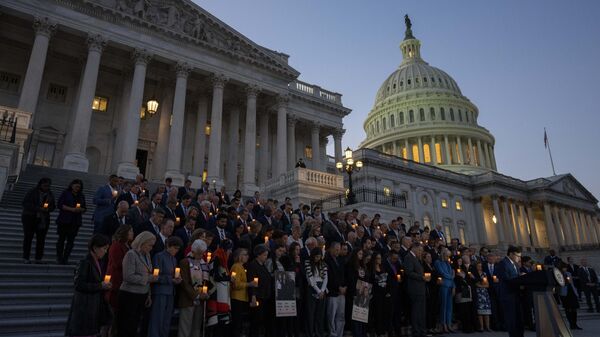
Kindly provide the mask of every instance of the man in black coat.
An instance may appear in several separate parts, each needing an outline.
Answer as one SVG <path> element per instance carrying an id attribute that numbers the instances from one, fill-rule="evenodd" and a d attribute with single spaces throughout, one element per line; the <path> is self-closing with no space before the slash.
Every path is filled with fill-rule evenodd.
<path id="1" fill-rule="evenodd" d="M 175 230 L 174 235 L 180 238 L 183 242 L 183 246 L 176 255 L 177 261 L 179 261 L 185 257 L 184 254 L 185 248 L 190 244 L 190 240 L 194 230 L 195 231 L 196 219 L 191 217 L 186 219 L 183 226 L 181 226 Z"/>
<path id="2" fill-rule="evenodd" d="M 345 279 L 344 266 L 338 259 L 340 248 L 340 242 L 334 241 L 329 243 L 328 250 L 324 260 L 327 265 L 328 277 L 327 290 L 328 288 L 327 299 L 327 313 L 330 336 L 343 336 L 345 318 L 345 297 L 347 286 Z"/>
<path id="3" fill-rule="evenodd" d="M 222 240 L 227 239 L 232 239 L 232 234 L 227 230 L 228 222 L 228 218 L 226 214 L 221 213 L 216 216 L 216 227 L 208 231 L 213 232 L 214 238 L 208 250 L 214 251 L 219 245 Z"/>
<path id="4" fill-rule="evenodd" d="M 587 259 L 582 257 L 581 262 L 581 266 L 579 266 L 578 274 L 582 289 L 585 294 L 589 312 L 593 312 L 592 301 L 592 296 L 596 307 L 596 311 L 600 313 L 600 304 L 598 290 L 598 278 L 597 274 L 593 268 L 588 267 Z"/>
<path id="5" fill-rule="evenodd" d="M 186 195 L 191 196 L 193 192 L 191 188 L 192 181 L 188 179 L 186 179 L 184 183 L 184 186 L 178 188 L 178 192 L 177 199 L 182 200 L 183 196 Z"/>
<path id="6" fill-rule="evenodd" d="M 266 321 L 272 318 L 268 316 L 270 310 L 268 304 L 273 297 L 272 290 L 272 277 L 265 265 L 269 251 L 265 245 L 261 244 L 255 246 L 253 252 L 255 257 L 247 266 L 247 281 L 253 283 L 248 287 L 249 303 L 250 307 L 249 311 L 250 317 L 250 337 L 259 337 L 263 328 L 265 337 L 271 337 L 272 333 L 271 324 Z M 258 282 L 254 283 L 255 278 Z"/>
<path id="7" fill-rule="evenodd" d="M 151 216 L 149 220 L 142 223 L 138 229 L 134 228 L 134 232 L 136 236 L 140 233 L 144 231 L 148 231 L 157 236 L 160 231 L 160 224 L 162 223 L 164 216 L 164 212 L 162 208 L 159 207 L 152 210 Z"/>
<path id="8" fill-rule="evenodd" d="M 127 218 L 129 207 L 128 201 L 122 200 L 117 204 L 117 210 L 104 218 L 100 232 L 109 238 L 112 238 L 119 226 L 126 224 L 130 222 Z"/>
<path id="9" fill-rule="evenodd" d="M 130 222 L 126 223 L 130 225 L 134 228 L 140 228 L 141 224 L 146 221 L 149 217 L 149 208 L 150 200 L 146 197 L 141 197 L 136 205 L 135 203 L 129 208 L 128 213 L 127 220 Z"/>
<path id="10" fill-rule="evenodd" d="M 406 289 L 410 299 L 411 317 L 411 322 L 413 331 L 412 336 L 417 337 L 426 337 L 426 280 L 424 274 L 424 269 L 421 263 L 421 257 L 423 249 L 420 243 L 413 243 L 409 252 L 405 257 L 403 262 L 406 279 Z"/>

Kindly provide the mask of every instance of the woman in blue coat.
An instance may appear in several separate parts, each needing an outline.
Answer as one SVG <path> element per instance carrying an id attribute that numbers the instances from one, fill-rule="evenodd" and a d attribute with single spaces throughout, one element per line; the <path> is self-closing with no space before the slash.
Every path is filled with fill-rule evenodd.
<path id="1" fill-rule="evenodd" d="M 443 248 L 441 254 L 440 259 L 436 260 L 434 264 L 434 267 L 441 279 L 439 286 L 440 306 L 440 323 L 442 331 L 446 333 L 454 332 L 452 328 L 453 291 L 454 287 L 454 271 L 449 261 L 451 253 L 447 248 Z"/>

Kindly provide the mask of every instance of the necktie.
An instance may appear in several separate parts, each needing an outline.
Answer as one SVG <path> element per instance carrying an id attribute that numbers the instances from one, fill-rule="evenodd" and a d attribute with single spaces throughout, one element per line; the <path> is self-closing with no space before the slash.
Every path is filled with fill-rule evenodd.
<path id="1" fill-rule="evenodd" d="M 221 228 L 219 231 L 220 235 L 220 240 L 224 240 L 225 238 L 224 232 Z"/>
<path id="2" fill-rule="evenodd" d="M 123 224 L 124 226 L 125 222 L 125 217 L 122 217 L 121 220 L 121 224 Z"/>

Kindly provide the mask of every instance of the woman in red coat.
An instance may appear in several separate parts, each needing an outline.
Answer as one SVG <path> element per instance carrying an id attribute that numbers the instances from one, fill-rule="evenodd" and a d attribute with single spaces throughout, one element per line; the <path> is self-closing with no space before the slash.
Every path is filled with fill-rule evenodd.
<path id="1" fill-rule="evenodd" d="M 118 291 L 122 282 L 123 277 L 122 274 L 122 262 L 125 255 L 130 248 L 130 245 L 134 237 L 134 233 L 132 227 L 129 225 L 121 225 L 116 231 L 113 237 L 113 241 L 109 250 L 108 263 L 106 274 L 111 276 L 112 289 L 106 293 L 106 300 L 110 303 L 114 315 L 118 308 Z"/>

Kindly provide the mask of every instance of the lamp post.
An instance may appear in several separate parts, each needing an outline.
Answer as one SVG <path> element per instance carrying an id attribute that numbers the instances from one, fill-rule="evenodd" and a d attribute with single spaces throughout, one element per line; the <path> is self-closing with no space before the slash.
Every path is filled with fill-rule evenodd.
<path id="1" fill-rule="evenodd" d="M 354 161 L 353 156 L 353 152 L 348 146 L 345 152 L 345 162 L 337 162 L 336 167 L 340 173 L 346 172 L 348 175 L 348 183 L 349 181 L 348 189 L 348 193 L 346 199 L 346 205 L 350 205 L 356 203 L 355 195 L 353 191 L 352 178 L 352 174 L 359 171 L 363 166 L 362 161 Z"/>

